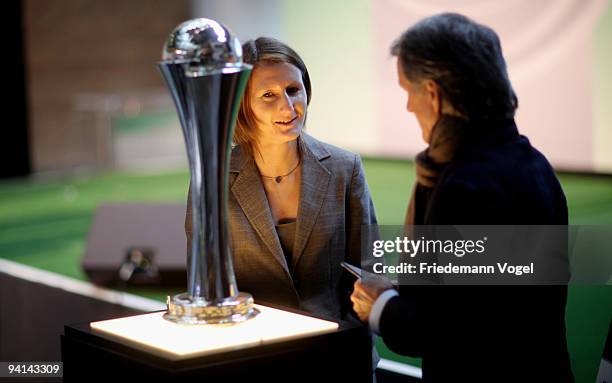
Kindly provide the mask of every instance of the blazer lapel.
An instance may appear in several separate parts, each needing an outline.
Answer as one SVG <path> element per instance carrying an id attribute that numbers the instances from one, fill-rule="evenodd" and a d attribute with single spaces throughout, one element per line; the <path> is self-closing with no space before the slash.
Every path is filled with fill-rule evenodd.
<path id="1" fill-rule="evenodd" d="M 330 154 L 320 144 L 309 136 L 304 133 L 303 138 L 304 149 L 302 166 L 300 198 L 294 246 L 293 251 L 293 264 L 295 268 L 303 253 L 316 221 L 323 204 L 327 191 L 331 177 L 331 172 L 320 163 L 320 159 L 327 158 Z"/>
<path id="2" fill-rule="evenodd" d="M 234 172 L 239 171 L 238 175 L 231 188 L 231 190 L 246 216 L 251 225 L 270 251 L 275 259 L 281 264 L 289 280 L 292 280 L 278 237 L 261 180 L 253 161 L 242 161 L 238 158 L 231 167 L 230 171 Z"/>

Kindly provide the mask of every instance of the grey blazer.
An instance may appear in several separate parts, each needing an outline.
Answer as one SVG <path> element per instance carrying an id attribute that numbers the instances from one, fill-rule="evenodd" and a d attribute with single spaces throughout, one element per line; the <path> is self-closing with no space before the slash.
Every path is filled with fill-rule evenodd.
<path id="1" fill-rule="evenodd" d="M 340 262 L 344 260 L 355 265 L 361 264 L 361 226 L 377 224 L 374 209 L 359 156 L 350 152 L 319 141 L 306 134 L 302 134 L 303 151 L 301 187 L 293 255 L 293 274 L 290 274 L 274 224 L 262 182 L 254 161 L 238 147 L 232 149 L 229 180 L 228 219 L 234 268 L 239 290 L 253 294 L 255 301 L 267 302 L 302 309 L 313 313 L 340 319 L 350 306 L 349 294 L 353 281 L 341 267 Z M 185 225 L 189 246 L 191 242 L 191 227 L 190 202 L 188 208 Z"/>

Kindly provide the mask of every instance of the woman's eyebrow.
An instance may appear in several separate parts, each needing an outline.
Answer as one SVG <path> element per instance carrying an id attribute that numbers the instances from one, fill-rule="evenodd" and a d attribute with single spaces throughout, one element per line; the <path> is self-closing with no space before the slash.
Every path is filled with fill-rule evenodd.
<path id="1" fill-rule="evenodd" d="M 296 81 L 292 81 L 284 84 L 275 83 L 273 84 L 265 84 L 265 83 L 259 86 L 253 86 L 253 88 L 257 91 L 272 90 L 285 89 L 291 87 L 295 87 L 302 88 L 302 86 L 300 82 Z"/>
<path id="2" fill-rule="evenodd" d="M 254 88 L 257 89 L 271 89 L 283 87 L 278 82 L 274 82 L 270 81 L 271 82 L 262 82 L 259 84 L 255 84 Z"/>

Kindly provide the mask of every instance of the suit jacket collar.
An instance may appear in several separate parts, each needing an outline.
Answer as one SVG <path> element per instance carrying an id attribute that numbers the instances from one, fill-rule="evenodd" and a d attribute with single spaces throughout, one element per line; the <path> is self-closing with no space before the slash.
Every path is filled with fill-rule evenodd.
<path id="1" fill-rule="evenodd" d="M 260 175 L 254 161 L 242 151 L 240 147 L 236 147 L 232 152 L 230 163 L 230 173 L 238 173 L 231 190 L 253 228 L 277 261 L 281 264 L 288 278 L 292 280 L 278 237 Z M 329 152 L 320 142 L 306 134 L 300 136 L 302 151 L 301 178 L 300 197 L 292 259 L 294 269 L 304 252 L 305 248 L 323 204 L 331 176 L 330 172 L 320 161 L 330 156 Z"/>
<path id="2" fill-rule="evenodd" d="M 249 222 L 257 234 L 275 258 L 282 266 L 286 273 L 286 275 L 291 281 L 291 276 L 288 269 L 276 231 L 263 186 L 259 173 L 253 160 L 248 160 L 241 164 L 242 166 L 231 188 L 231 190 Z"/>
<path id="3" fill-rule="evenodd" d="M 303 133 L 302 137 L 303 151 L 300 195 L 295 240 L 293 250 L 293 258 L 294 270 L 302 256 L 324 202 L 331 178 L 331 171 L 320 162 L 331 155 L 323 145 L 315 139 Z"/>

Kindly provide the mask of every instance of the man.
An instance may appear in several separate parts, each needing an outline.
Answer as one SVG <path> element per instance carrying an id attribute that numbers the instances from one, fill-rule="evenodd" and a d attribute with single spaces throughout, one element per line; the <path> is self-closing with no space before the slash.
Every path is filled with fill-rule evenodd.
<path id="1" fill-rule="evenodd" d="M 406 225 L 524 225 L 528 224 L 567 225 L 567 206 L 564 194 L 550 164 L 518 131 L 513 119 L 518 102 L 509 80 L 498 37 L 494 31 L 461 15 L 446 13 L 426 18 L 407 30 L 393 46 L 391 52 L 396 57 L 399 85 L 408 93 L 407 110 L 416 116 L 428 148 L 416 157 L 417 182 L 411 198 L 406 219 Z M 423 382 L 465 381 L 560 382 L 573 381 L 565 337 L 565 307 L 567 296 L 567 286 L 400 286 L 399 293 L 384 278 L 369 278 L 356 282 L 351 298 L 355 312 L 380 336 L 391 350 L 400 354 L 422 358 Z"/>

